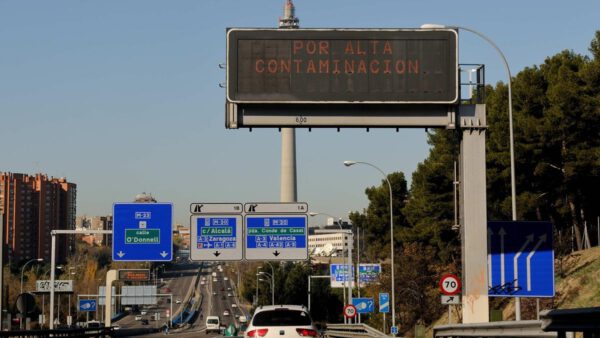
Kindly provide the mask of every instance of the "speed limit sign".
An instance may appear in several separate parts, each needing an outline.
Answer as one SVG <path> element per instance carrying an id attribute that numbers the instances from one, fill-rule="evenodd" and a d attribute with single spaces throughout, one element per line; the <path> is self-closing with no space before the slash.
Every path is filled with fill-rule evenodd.
<path id="1" fill-rule="evenodd" d="M 343 311 L 346 318 L 351 318 L 355 317 L 356 313 L 356 308 L 354 305 L 350 304 L 349 304 L 344 307 Z"/>
<path id="2" fill-rule="evenodd" d="M 444 274 L 440 280 L 439 285 L 440 290 L 443 294 L 448 295 L 455 295 L 461 292 L 461 285 L 459 277 L 453 274 Z"/>

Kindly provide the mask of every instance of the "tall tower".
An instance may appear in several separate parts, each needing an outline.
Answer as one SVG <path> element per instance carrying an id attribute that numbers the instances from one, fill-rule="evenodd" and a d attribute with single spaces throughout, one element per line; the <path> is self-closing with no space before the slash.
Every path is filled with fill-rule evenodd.
<path id="1" fill-rule="evenodd" d="M 280 193 L 280 202 L 297 202 L 297 186 L 296 163 L 295 128 L 281 128 L 281 170 Z M 283 17 L 279 17 L 279 29 L 295 29 L 299 27 L 299 20 L 295 16 L 295 8 L 291 0 L 286 0 Z"/>
<path id="2" fill-rule="evenodd" d="M 295 15 L 295 7 L 292 0 L 287 0 L 284 9 L 284 16 L 279 18 L 279 28 L 291 29 L 295 28 L 299 28 L 299 19 Z"/>

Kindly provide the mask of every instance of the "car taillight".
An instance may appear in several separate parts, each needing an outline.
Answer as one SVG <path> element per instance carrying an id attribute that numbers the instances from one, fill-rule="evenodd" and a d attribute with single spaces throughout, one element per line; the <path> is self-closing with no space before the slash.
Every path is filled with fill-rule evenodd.
<path id="1" fill-rule="evenodd" d="M 256 330 L 252 330 L 247 332 L 249 338 L 250 337 L 263 337 L 267 334 L 268 330 L 269 329 L 258 329 Z"/>
<path id="2" fill-rule="evenodd" d="M 308 329 L 296 329 L 296 330 L 300 336 L 305 337 L 315 337 L 317 336 L 317 332 L 316 330 Z"/>

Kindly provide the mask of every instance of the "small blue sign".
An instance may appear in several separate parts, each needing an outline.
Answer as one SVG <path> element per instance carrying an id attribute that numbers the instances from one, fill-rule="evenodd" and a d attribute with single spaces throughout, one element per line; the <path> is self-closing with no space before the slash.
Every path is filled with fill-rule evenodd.
<path id="1" fill-rule="evenodd" d="M 347 287 L 346 281 L 348 280 L 348 276 L 351 275 L 351 279 L 354 287 L 355 270 L 353 265 L 343 264 L 330 264 L 330 272 L 331 288 L 340 288 L 345 286 Z M 351 270 L 351 273 L 348 272 L 349 266 Z"/>
<path id="2" fill-rule="evenodd" d="M 390 312 L 389 303 L 389 293 L 379 293 L 379 312 L 382 313 L 388 313 Z"/>
<path id="3" fill-rule="evenodd" d="M 80 299 L 79 302 L 79 311 L 97 311 L 97 300 L 93 299 Z"/>
<path id="4" fill-rule="evenodd" d="M 113 261 L 172 261 L 172 223 L 173 207 L 171 203 L 115 203 L 113 206 L 113 253 L 112 257 Z"/>
<path id="5" fill-rule="evenodd" d="M 361 314 L 368 313 L 373 313 L 374 311 L 374 302 L 373 298 L 353 298 L 352 301 L 352 305 L 354 305 L 357 311 L 357 313 Z"/>
<path id="6" fill-rule="evenodd" d="M 372 283 L 378 280 L 379 276 L 381 272 L 381 264 L 359 264 L 359 277 L 361 285 L 362 286 L 367 283 Z"/>
<path id="7" fill-rule="evenodd" d="M 398 334 L 398 327 L 396 326 L 392 326 L 391 329 L 391 333 L 394 335 Z"/>
<path id="8" fill-rule="evenodd" d="M 553 237 L 553 225 L 549 222 L 501 221 L 496 222 L 488 222 L 488 278 L 489 296 L 504 297 L 551 297 L 555 296 L 554 265 L 554 254 L 552 245 Z"/>

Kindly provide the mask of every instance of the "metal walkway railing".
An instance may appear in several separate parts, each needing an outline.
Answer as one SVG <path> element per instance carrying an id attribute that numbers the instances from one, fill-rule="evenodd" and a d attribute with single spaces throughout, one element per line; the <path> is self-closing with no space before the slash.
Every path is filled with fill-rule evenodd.
<path id="1" fill-rule="evenodd" d="M 365 324 L 328 324 L 324 335 L 327 338 L 370 338 L 389 337 L 383 333 Z"/>

